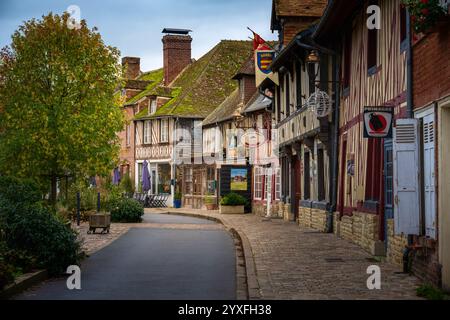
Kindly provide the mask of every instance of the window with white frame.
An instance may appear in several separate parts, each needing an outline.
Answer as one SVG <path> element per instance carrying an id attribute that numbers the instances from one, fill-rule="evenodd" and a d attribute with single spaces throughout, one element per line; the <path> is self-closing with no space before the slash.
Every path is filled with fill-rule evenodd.
<path id="1" fill-rule="evenodd" d="M 161 131 L 160 136 L 160 141 L 161 143 L 165 143 L 169 142 L 169 132 L 168 123 L 168 119 L 161 119 L 160 128 Z"/>
<path id="2" fill-rule="evenodd" d="M 131 126 L 129 123 L 126 127 L 126 145 L 129 146 L 131 145 Z"/>
<path id="3" fill-rule="evenodd" d="M 261 200 L 263 197 L 263 191 L 264 173 L 263 168 L 259 167 L 255 167 L 254 189 L 254 198 L 258 200 Z"/>
<path id="4" fill-rule="evenodd" d="M 155 113 L 157 108 L 155 107 L 157 107 L 157 103 L 155 99 L 154 99 L 150 101 L 149 109 L 149 113 L 150 115 Z"/>
<path id="5" fill-rule="evenodd" d="M 281 168 L 276 168 L 275 171 L 275 200 L 280 200 L 281 198 Z"/>
<path id="6" fill-rule="evenodd" d="M 144 144 L 151 144 L 151 121 L 145 121 L 144 124 L 144 130 L 143 134 L 144 138 Z"/>

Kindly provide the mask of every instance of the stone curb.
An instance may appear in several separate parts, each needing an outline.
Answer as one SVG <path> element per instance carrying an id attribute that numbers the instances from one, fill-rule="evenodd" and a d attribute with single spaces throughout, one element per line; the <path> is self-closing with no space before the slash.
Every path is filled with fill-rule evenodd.
<path id="1" fill-rule="evenodd" d="M 253 252 L 249 240 L 242 231 L 230 226 L 225 222 L 222 219 L 202 214 L 183 212 L 160 211 L 159 214 L 177 215 L 198 218 L 213 221 L 224 225 L 228 231 L 232 234 L 234 238 L 238 240 L 237 247 L 237 257 L 236 261 L 237 265 L 237 300 L 260 300 L 261 298 L 259 283 L 257 279 L 256 266 L 254 261 Z M 241 247 L 242 253 L 240 256 L 239 250 Z M 242 279 L 244 273 L 246 279 Z M 240 270 L 244 267 L 245 272 Z M 245 296 L 243 293 L 244 289 L 246 292 Z"/>
<path id="2" fill-rule="evenodd" d="M 15 280 L 15 282 L 7 286 L 4 290 L 0 291 L 0 299 L 6 300 L 11 298 L 16 295 L 48 279 L 48 275 L 47 270 L 41 270 L 36 272 L 22 275 Z"/>

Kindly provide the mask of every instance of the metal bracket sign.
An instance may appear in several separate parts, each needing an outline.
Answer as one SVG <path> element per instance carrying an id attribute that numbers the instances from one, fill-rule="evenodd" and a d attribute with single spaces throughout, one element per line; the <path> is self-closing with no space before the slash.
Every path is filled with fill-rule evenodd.
<path id="1" fill-rule="evenodd" d="M 388 107 L 381 106 L 377 107 L 364 107 L 364 138 L 392 138 L 393 116 L 393 107 Z"/>

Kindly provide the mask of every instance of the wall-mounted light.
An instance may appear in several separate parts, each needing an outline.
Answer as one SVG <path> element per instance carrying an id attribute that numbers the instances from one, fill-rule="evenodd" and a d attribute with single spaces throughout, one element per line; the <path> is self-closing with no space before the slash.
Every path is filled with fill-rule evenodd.
<path id="1" fill-rule="evenodd" d="M 320 57 L 317 52 L 316 50 L 312 50 L 306 59 L 306 63 L 308 64 L 312 64 L 316 65 L 320 63 Z"/>

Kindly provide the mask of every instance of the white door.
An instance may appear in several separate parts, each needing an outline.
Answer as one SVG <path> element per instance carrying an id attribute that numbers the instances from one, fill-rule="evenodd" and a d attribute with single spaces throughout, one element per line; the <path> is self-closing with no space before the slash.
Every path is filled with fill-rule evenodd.
<path id="1" fill-rule="evenodd" d="M 436 238 L 436 217 L 435 194 L 435 116 L 433 112 L 423 118 L 423 157 L 424 179 L 423 177 L 424 185 L 424 201 L 425 219 L 426 235 L 434 239 Z"/>
<path id="2" fill-rule="evenodd" d="M 398 119 L 394 131 L 394 222 L 395 234 L 415 235 L 419 235 L 420 231 L 420 208 L 419 185 L 419 166 L 418 137 L 419 121 L 416 119 Z"/>

